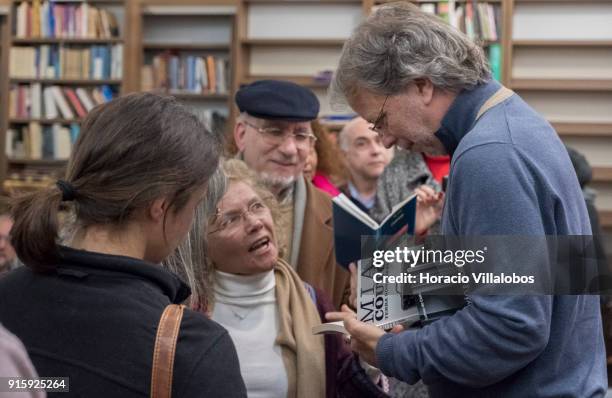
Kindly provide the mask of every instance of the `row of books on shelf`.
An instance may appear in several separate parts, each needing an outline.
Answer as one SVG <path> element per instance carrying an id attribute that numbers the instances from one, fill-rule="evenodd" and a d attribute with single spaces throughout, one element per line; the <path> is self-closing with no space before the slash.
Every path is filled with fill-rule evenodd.
<path id="1" fill-rule="evenodd" d="M 96 45 L 83 48 L 68 47 L 60 45 L 21 46 L 11 47 L 10 54 L 10 64 L 9 73 L 11 78 L 96 79 L 121 79 L 123 72 L 123 44 L 113 45 Z"/>
<path id="2" fill-rule="evenodd" d="M 111 86 L 105 85 L 91 89 L 54 86 L 43 86 L 39 83 L 34 83 L 30 85 L 15 85 L 11 87 L 9 98 L 9 119 L 54 119 L 61 118 L 71 120 L 84 117 L 95 106 L 112 100 L 117 94 Z"/>
<path id="3" fill-rule="evenodd" d="M 21 170 L 18 172 L 10 172 L 2 185 L 3 190 L 11 197 L 17 196 L 27 192 L 31 192 L 39 189 L 43 189 L 54 184 L 57 179 L 62 178 L 63 174 L 62 170 L 59 167 L 58 169 L 50 172 L 46 170 L 45 171 L 37 170 Z"/>
<path id="4" fill-rule="evenodd" d="M 66 126 L 57 123 L 50 125 L 43 125 L 37 122 L 30 122 L 28 125 L 18 129 L 8 129 L 6 137 L 6 154 L 9 159 L 27 159 L 31 160 L 48 159 L 64 160 L 69 158 L 73 144 L 76 140 L 80 131 L 80 126 L 76 123 Z"/>
<path id="5" fill-rule="evenodd" d="M 434 3 L 424 3 L 420 5 L 421 9 L 425 11 L 439 16 L 444 19 L 453 26 L 465 33 L 473 40 L 498 41 L 501 37 L 501 9 L 500 5 L 480 2 L 475 0 L 468 0 L 463 4 L 456 6 L 453 0 Z"/>
<path id="6" fill-rule="evenodd" d="M 228 89 L 229 63 L 227 59 L 210 55 L 206 56 L 180 55 L 165 52 L 153 57 L 152 63 L 142 66 L 141 84 L 142 90 L 151 91 L 201 93 L 227 94 Z"/>
<path id="7" fill-rule="evenodd" d="M 77 4 L 58 4 L 53 1 L 32 0 L 21 2 L 16 8 L 16 22 L 13 33 L 18 38 L 113 38 L 119 36 L 119 27 L 116 16 L 111 12 L 105 9 L 99 8 L 85 2 Z"/>

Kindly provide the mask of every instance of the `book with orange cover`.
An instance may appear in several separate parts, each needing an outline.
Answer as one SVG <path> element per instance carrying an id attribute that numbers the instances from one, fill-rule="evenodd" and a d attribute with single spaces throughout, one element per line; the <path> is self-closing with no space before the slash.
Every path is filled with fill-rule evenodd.
<path id="1" fill-rule="evenodd" d="M 216 79 L 215 61 L 213 56 L 209 55 L 206 58 L 206 65 L 207 67 L 209 92 L 212 93 L 216 93 L 217 90 Z"/>

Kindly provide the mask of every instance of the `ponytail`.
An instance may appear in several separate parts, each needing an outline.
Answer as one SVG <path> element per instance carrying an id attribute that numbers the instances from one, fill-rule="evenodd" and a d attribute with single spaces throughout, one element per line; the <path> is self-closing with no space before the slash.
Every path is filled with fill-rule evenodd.
<path id="1" fill-rule="evenodd" d="M 11 230 L 11 242 L 19 258 L 25 265 L 38 272 L 48 272 L 54 270 L 59 260 L 59 253 L 57 244 L 58 234 L 58 219 L 59 207 L 62 200 L 62 192 L 54 185 L 49 188 L 34 192 L 14 199 L 11 212 L 14 224 Z"/>

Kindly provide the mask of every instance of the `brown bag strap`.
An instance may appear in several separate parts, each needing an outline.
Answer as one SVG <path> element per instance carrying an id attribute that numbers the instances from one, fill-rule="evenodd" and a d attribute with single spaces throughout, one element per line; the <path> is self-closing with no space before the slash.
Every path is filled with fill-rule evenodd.
<path id="1" fill-rule="evenodd" d="M 502 86 L 482 105 L 477 114 L 476 119 L 477 120 L 487 111 L 498 104 L 502 102 L 513 95 L 515 93 L 509 89 L 504 86 Z"/>
<path id="2" fill-rule="evenodd" d="M 152 368 L 151 387 L 150 398 L 170 398 L 172 390 L 173 369 L 177 339 L 185 305 L 170 304 L 165 309 L 160 319 L 157 331 Z"/>

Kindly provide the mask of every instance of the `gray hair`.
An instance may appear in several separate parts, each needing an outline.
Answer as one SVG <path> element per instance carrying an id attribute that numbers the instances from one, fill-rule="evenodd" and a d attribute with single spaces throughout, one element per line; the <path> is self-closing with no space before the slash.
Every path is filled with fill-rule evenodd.
<path id="1" fill-rule="evenodd" d="M 187 303 L 191 308 L 206 309 L 213 296 L 212 286 L 213 270 L 208 260 L 205 242 L 209 217 L 214 214 L 217 204 L 226 191 L 227 183 L 225 175 L 222 169 L 218 168 L 208 182 L 206 197 L 196 209 L 193 225 L 187 237 L 177 248 L 174 253 L 165 260 L 162 265 L 182 278 L 192 290 L 192 294 Z"/>
<path id="2" fill-rule="evenodd" d="M 365 89 L 381 95 L 395 95 L 416 79 L 425 78 L 430 80 L 435 87 L 454 92 L 471 88 L 490 79 L 490 70 L 483 50 L 462 33 L 434 15 L 423 12 L 415 5 L 405 2 L 398 2 L 382 6 L 356 28 L 349 39 L 345 42 L 336 72 L 330 88 L 331 103 L 342 104 L 353 98 L 359 89 Z"/>

